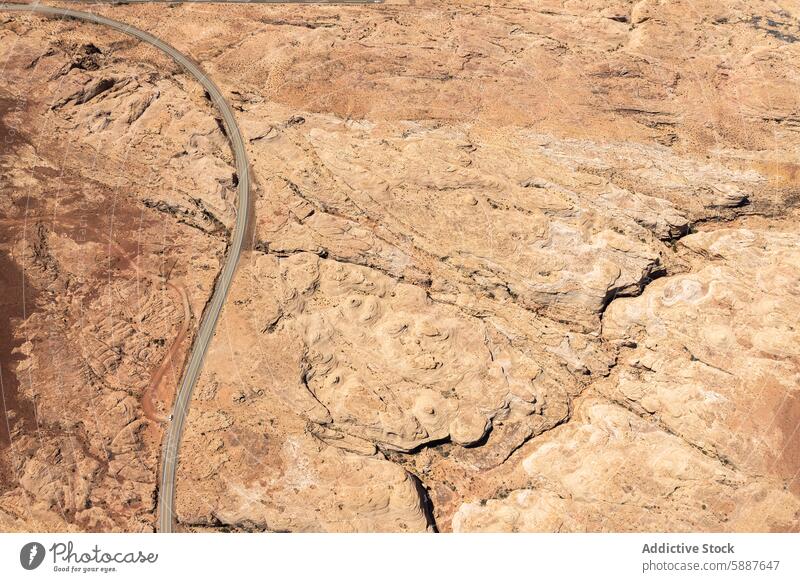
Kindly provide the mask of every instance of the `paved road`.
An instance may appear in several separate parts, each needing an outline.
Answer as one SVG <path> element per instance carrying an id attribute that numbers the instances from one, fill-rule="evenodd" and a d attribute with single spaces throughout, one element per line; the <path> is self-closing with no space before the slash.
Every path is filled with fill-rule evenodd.
<path id="1" fill-rule="evenodd" d="M 196 79 L 205 89 L 222 116 L 225 128 L 232 145 L 238 179 L 238 194 L 236 220 L 225 262 L 210 301 L 206 307 L 174 405 L 172 420 L 168 427 L 163 447 L 162 466 L 160 480 L 157 527 L 160 532 L 171 532 L 174 524 L 174 507 L 175 481 L 179 447 L 192 393 L 198 379 L 206 353 L 231 284 L 247 230 L 250 184 L 249 167 L 244 144 L 232 110 L 217 87 L 193 61 L 163 41 L 145 32 L 118 21 L 94 14 L 41 5 L 0 4 L 0 11 L 33 12 L 47 16 L 77 19 L 107 26 L 137 38 L 159 49 L 171 57 Z"/>

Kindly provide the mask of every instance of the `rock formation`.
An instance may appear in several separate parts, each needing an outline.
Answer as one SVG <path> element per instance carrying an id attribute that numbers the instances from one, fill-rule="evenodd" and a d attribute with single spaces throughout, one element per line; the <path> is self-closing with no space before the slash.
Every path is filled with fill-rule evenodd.
<path id="1" fill-rule="evenodd" d="M 176 505 L 179 527 L 189 531 L 794 531 L 800 530 L 800 227 L 800 74 L 800 14 L 791 2 L 634 1 L 460 2 L 396 0 L 373 6 L 91 6 L 161 37 L 196 59 L 233 103 L 248 147 L 254 183 L 253 231 L 194 395 L 180 456 Z M 197 320 L 219 267 L 232 219 L 235 183 L 228 146 L 205 96 L 170 63 L 134 43 L 93 26 L 5 16 L 0 38 L 20 83 L 2 77 L 3 128 L 23 127 L 1 159 L 4 285 L 11 287 L 8 332 L 2 338 L 3 380 L 14 384 L 2 462 L 11 469 L 0 493 L 0 524 L 5 529 L 152 529 L 161 427 Z M 39 88 L 21 107 L 19 86 Z"/>

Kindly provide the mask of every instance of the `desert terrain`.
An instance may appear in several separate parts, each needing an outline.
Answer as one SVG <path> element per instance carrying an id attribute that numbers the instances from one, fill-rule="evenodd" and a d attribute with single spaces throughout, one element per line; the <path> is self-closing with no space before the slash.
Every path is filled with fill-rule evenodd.
<path id="1" fill-rule="evenodd" d="M 197 62 L 233 105 L 251 164 L 253 226 L 194 394 L 180 451 L 175 505 L 178 531 L 488 532 L 679 531 L 800 531 L 800 11 L 794 1 L 391 1 L 376 5 L 58 4 L 119 19 L 163 39 Z M 122 34 L 92 24 L 0 12 L 0 346 L 3 416 L 0 420 L 0 531 L 154 531 L 161 443 L 185 360 L 223 262 L 235 215 L 236 179 L 229 142 L 203 88 L 163 54 Z"/>

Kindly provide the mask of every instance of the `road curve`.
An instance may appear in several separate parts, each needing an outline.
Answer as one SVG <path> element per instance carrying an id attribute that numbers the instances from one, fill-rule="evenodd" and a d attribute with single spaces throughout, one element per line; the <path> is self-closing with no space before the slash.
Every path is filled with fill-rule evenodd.
<path id="1" fill-rule="evenodd" d="M 46 16 L 76 19 L 107 26 L 143 41 L 157 48 L 169 56 L 180 65 L 202 85 L 221 114 L 225 129 L 232 145 L 238 181 L 236 220 L 224 265 L 218 279 L 211 299 L 205 309 L 175 401 L 172 419 L 168 427 L 163 447 L 159 494 L 157 530 L 161 532 L 173 532 L 175 484 L 179 447 L 192 393 L 198 379 L 204 359 L 232 281 L 242 249 L 247 229 L 250 188 L 249 166 L 244 143 L 232 110 L 225 100 L 220 90 L 193 61 L 163 41 L 143 31 L 121 22 L 95 14 L 41 5 L 0 4 L 0 11 L 32 12 Z"/>

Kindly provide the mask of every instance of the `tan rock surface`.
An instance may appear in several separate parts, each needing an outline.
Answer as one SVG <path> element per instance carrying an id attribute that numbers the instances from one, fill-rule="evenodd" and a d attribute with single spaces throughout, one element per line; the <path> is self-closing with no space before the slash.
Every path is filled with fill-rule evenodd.
<path id="1" fill-rule="evenodd" d="M 636 344 L 635 349 L 625 350 L 611 382 L 598 384 L 599 391 L 649 416 L 672 432 L 726 463 L 745 472 L 781 476 L 795 493 L 800 491 L 800 429 L 800 334 L 795 326 L 800 307 L 800 237 L 796 233 L 755 231 L 747 229 L 722 229 L 688 236 L 680 243 L 698 256 L 699 268 L 686 274 L 663 278 L 651 284 L 639 298 L 616 300 L 605 313 L 603 335 L 611 341 Z"/>
<path id="2" fill-rule="evenodd" d="M 634 1 L 460 2 L 399 0 L 372 6 L 103 5 L 90 8 L 148 30 L 195 58 L 229 97 L 248 143 L 255 193 L 252 249 L 245 253 L 192 404 L 180 458 L 177 497 L 179 526 L 191 530 L 458 531 L 795 531 L 800 529 L 798 366 L 798 192 L 800 188 L 800 15 L 792 1 Z M 205 302 L 232 219 L 233 176 L 228 149 L 204 97 L 173 68 L 131 43 L 82 25 L 12 17 L 0 29 L 16 45 L 12 62 L 46 98 L 2 117 L 17 122 L 54 104 L 47 116 L 82 149 L 73 162 L 72 205 L 105 200 L 88 183 L 128 192 L 127 216 L 153 217 L 114 238 L 123 249 L 148 233 L 170 243 L 152 260 L 114 263 L 116 281 L 108 282 L 108 237 L 79 239 L 47 224 L 2 238 L 5 255 L 63 307 L 12 318 L 15 377 L 21 377 L 19 419 L 32 401 L 52 418 L 64 403 L 35 394 L 55 374 L 34 331 L 61 317 L 73 345 L 61 374 L 74 374 L 68 398 L 103 407 L 102 428 L 84 427 L 86 448 L 68 449 L 20 424 L 17 478 L 1 491 L 0 526 L 50 529 L 57 523 L 81 529 L 138 528 L 150 525 L 159 431 L 142 408 L 142 396 L 185 326 L 184 301 L 195 318 Z M 12 195 L 0 198 L 4 224 L 23 219 L 26 188 L 45 200 L 41 169 L 58 173 L 63 164 L 31 135 L 17 142 L 1 168 Z M 168 373 L 151 390 L 154 415 L 164 414 L 170 385 Z M 74 432 L 91 409 L 77 406 L 62 424 Z M 78 380 L 78 370 L 89 370 L 102 387 Z M 35 514 L 22 512 L 24 495 L 35 499 Z M 66 465 L 81 467 L 82 480 L 66 476 Z M 115 450 L 111 461 L 95 453 L 100 445 Z M 142 351 L 144 337 L 166 340 Z"/>
<path id="3" fill-rule="evenodd" d="M 0 58 L 6 64 L 0 80 L 4 149 L 0 158 L 3 291 L 2 373 L 3 385 L 0 514 L 5 530 L 147 530 L 153 529 L 161 430 L 191 338 L 186 336 L 206 302 L 224 247 L 218 225 L 230 220 L 231 174 L 225 140 L 201 95 L 157 54 L 99 28 L 13 16 L 0 28 Z M 195 191 L 204 193 L 195 201 L 190 195 Z"/>
<path id="4" fill-rule="evenodd" d="M 529 476 L 529 487 L 512 491 L 503 498 L 463 504 L 453 517 L 453 530 L 458 531 L 754 531 L 797 531 L 800 500 L 773 480 L 742 474 L 723 465 L 681 439 L 613 403 L 591 397 L 582 401 L 569 423 L 553 431 L 530 448 L 530 454 L 522 460 L 522 468 Z"/>

